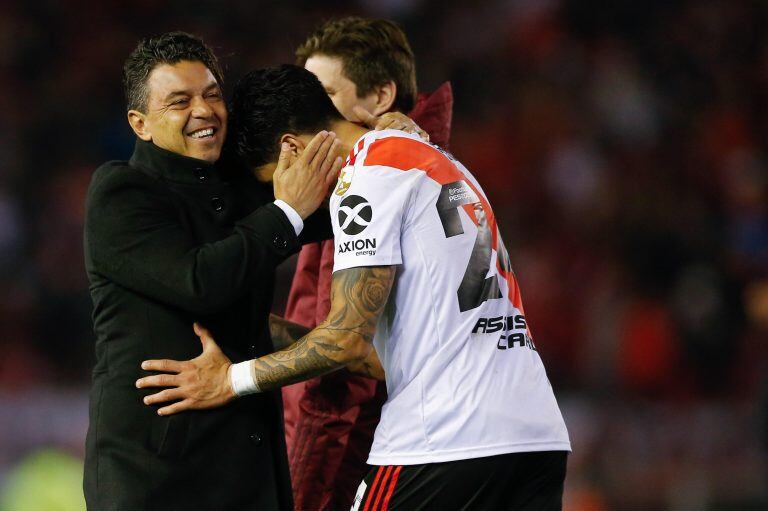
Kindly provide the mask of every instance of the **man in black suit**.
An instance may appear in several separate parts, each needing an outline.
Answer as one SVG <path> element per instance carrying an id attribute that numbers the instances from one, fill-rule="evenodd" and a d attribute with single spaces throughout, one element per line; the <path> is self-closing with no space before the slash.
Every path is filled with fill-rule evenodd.
<path id="1" fill-rule="evenodd" d="M 108 162 L 95 171 L 88 194 L 85 234 L 86 265 L 94 307 L 97 362 L 93 374 L 84 486 L 89 511 L 200 510 L 292 510 L 290 486 L 282 432 L 279 393 L 259 394 L 215 410 L 193 411 L 165 418 L 141 403 L 147 392 L 136 389 L 133 381 L 150 373 L 140 370 L 140 361 L 149 358 L 188 359 L 198 354 L 201 346 L 191 327 L 196 320 L 214 333 L 223 350 L 234 362 L 254 358 L 273 352 L 268 330 L 275 266 L 300 248 L 302 237 L 308 241 L 331 235 L 326 212 L 310 219 L 309 215 L 319 207 L 341 166 L 334 134 L 321 131 L 299 159 L 284 148 L 274 182 L 274 196 L 251 177 L 227 178 L 217 165 L 226 133 L 227 113 L 221 90 L 221 74 L 215 55 L 200 39 L 178 32 L 142 41 L 125 62 L 124 77 L 129 122 L 137 137 L 135 152 L 128 162 Z"/>

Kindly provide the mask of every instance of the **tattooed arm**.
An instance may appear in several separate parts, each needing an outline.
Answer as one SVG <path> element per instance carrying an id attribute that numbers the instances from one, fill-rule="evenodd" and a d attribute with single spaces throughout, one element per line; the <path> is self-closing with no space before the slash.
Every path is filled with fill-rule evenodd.
<path id="1" fill-rule="evenodd" d="M 269 390 L 324 374 L 348 365 L 364 361 L 372 350 L 372 342 L 377 322 L 387 301 L 394 277 L 395 267 L 363 267 L 346 269 L 334 273 L 331 292 L 331 309 L 325 321 L 288 348 L 253 361 L 251 365 L 252 375 L 261 390 Z"/>
<path id="2" fill-rule="evenodd" d="M 276 350 L 280 350 L 286 348 L 310 332 L 310 328 L 295 323 L 271 313 L 269 324 L 270 332 L 273 343 Z M 349 364 L 346 369 L 354 373 L 380 380 L 385 380 L 385 373 L 375 350 L 373 348 L 367 357 L 362 361 Z"/>
<path id="3" fill-rule="evenodd" d="M 395 266 L 352 268 L 335 272 L 332 280 L 331 308 L 326 320 L 287 348 L 251 361 L 251 373 L 260 390 L 267 391 L 324 374 L 350 365 L 373 375 L 378 373 L 376 368 L 365 363 L 371 352 L 375 327 L 387 301 L 394 280 Z M 171 387 L 144 398 L 146 405 L 176 400 L 177 402 L 159 409 L 158 414 L 167 415 L 190 409 L 210 408 L 224 405 L 235 396 L 228 379 L 228 371 L 231 363 L 218 347 L 208 331 L 196 324 L 195 331 L 200 337 L 203 345 L 203 354 L 191 361 L 153 360 L 142 362 L 142 369 L 177 374 L 162 374 L 145 377 L 137 381 L 137 387 Z"/>

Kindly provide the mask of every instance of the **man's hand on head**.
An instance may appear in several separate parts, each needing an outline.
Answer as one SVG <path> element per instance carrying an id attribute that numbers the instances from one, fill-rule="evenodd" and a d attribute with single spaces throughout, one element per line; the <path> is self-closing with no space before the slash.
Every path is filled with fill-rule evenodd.
<path id="1" fill-rule="evenodd" d="M 391 129 L 418 134 L 422 140 L 429 142 L 429 135 L 414 122 L 411 118 L 400 112 L 387 112 L 377 117 L 358 105 L 353 106 L 353 113 L 369 128 L 377 130 Z"/>
<path id="2" fill-rule="evenodd" d="M 136 381 L 137 388 L 170 387 L 157 393 L 144 397 L 144 404 L 154 405 L 171 401 L 177 401 L 158 410 L 159 415 L 171 415 L 185 410 L 214 408 L 222 406 L 236 397 L 230 383 L 229 372 L 231 362 L 214 341 L 209 331 L 195 323 L 194 330 L 201 340 L 203 351 L 201 355 L 189 361 L 161 360 L 146 360 L 141 365 L 143 370 L 163 373 L 142 378 Z"/>
<path id="3" fill-rule="evenodd" d="M 342 157 L 338 156 L 340 142 L 333 133 L 321 131 L 309 143 L 300 155 L 296 158 L 291 158 L 290 146 L 286 143 L 282 144 L 277 167 L 273 176 L 274 197 L 288 203 L 304 220 L 310 215 L 323 203 L 330 185 L 336 181 L 343 163 Z"/>

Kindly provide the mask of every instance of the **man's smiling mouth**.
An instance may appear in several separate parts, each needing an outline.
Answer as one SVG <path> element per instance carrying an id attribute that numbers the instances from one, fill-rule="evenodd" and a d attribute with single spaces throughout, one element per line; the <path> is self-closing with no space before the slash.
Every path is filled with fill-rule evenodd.
<path id="1" fill-rule="evenodd" d="M 189 133 L 188 136 L 195 139 L 204 139 L 213 137 L 217 131 L 216 128 L 210 127 L 199 129 Z"/>

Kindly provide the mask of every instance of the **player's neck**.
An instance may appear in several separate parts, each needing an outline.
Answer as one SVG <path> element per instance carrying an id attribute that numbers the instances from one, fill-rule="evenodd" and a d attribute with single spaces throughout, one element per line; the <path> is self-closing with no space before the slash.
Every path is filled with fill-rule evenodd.
<path id="1" fill-rule="evenodd" d="M 345 156 L 349 154 L 357 141 L 370 130 L 367 128 L 346 120 L 340 120 L 332 123 L 329 130 L 335 132 L 341 144 L 340 153 Z"/>

